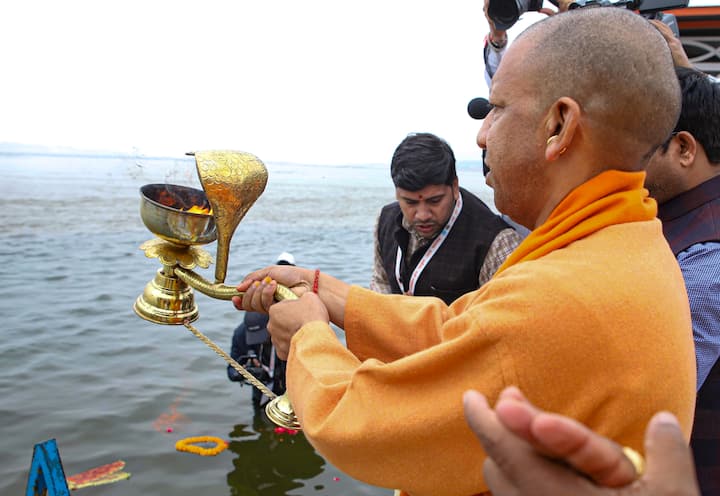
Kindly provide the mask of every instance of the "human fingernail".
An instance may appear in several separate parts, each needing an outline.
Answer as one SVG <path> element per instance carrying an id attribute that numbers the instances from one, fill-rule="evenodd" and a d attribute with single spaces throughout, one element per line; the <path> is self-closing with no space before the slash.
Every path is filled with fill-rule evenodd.
<path id="1" fill-rule="evenodd" d="M 655 417 L 656 422 L 666 424 L 677 425 L 678 422 L 676 417 L 672 413 L 665 411 L 661 411 L 656 414 Z"/>
<path id="2" fill-rule="evenodd" d="M 487 400 L 484 395 L 474 390 L 469 390 L 464 392 L 463 397 L 463 402 L 466 404 L 474 400 L 480 403 L 482 406 L 489 407 Z"/>

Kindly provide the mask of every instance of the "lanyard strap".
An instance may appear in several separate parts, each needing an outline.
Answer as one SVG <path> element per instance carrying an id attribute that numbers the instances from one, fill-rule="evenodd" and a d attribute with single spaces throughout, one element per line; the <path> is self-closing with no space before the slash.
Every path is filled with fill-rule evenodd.
<path id="1" fill-rule="evenodd" d="M 450 218 L 439 234 L 434 240 L 413 271 L 410 279 L 408 291 L 406 291 L 400 275 L 400 270 L 402 259 L 402 251 L 399 245 L 396 253 L 395 273 L 396 279 L 402 293 L 410 295 L 414 295 L 416 284 L 421 274 L 435 253 L 440 247 L 449 234 L 462 209 L 463 204 L 462 199 L 462 194 L 459 194 L 458 199 L 455 205 L 454 209 Z"/>

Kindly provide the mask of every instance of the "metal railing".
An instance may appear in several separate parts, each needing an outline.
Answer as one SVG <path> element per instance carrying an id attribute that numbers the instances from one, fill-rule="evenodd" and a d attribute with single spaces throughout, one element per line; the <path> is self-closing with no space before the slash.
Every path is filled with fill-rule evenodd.
<path id="1" fill-rule="evenodd" d="M 718 77 L 720 76 L 720 36 L 681 36 L 683 47 L 691 63 L 698 69 L 711 75 Z"/>

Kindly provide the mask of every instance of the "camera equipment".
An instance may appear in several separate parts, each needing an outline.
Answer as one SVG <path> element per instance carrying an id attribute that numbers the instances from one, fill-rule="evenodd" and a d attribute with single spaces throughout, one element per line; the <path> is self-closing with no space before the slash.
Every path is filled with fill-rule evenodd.
<path id="1" fill-rule="evenodd" d="M 253 350 L 249 350 L 247 354 L 239 357 L 236 361 L 240 364 L 257 379 L 265 383 L 271 380 L 269 372 L 261 365 L 255 365 L 255 363 L 260 363 L 259 358 Z M 247 382 L 243 377 L 240 382 Z"/>
<path id="2" fill-rule="evenodd" d="M 676 37 L 680 37 L 676 16 L 661 11 L 687 7 L 689 0 L 619 0 L 615 1 L 607 0 L 575 0 L 569 6 L 569 10 L 587 7 L 602 7 L 607 6 L 624 7 L 633 10 L 637 10 L 639 14 L 648 19 L 655 19 L 659 20 L 670 27 Z M 557 5 L 554 1 L 553 4 Z"/>
<path id="3" fill-rule="evenodd" d="M 640 15 L 648 19 L 656 19 L 660 20 L 671 28 L 676 37 L 679 37 L 679 30 L 676 18 L 671 14 L 667 14 L 661 11 L 687 7 L 690 0 L 576 0 L 569 5 L 569 10 L 587 7 L 600 7 L 611 6 L 622 7 L 638 11 Z M 498 30 L 506 30 L 514 25 L 522 14 L 529 11 L 539 11 L 542 6 L 543 0 L 489 0 L 488 9 L 488 15 Z M 558 7 L 558 0 L 549 0 L 552 4 Z"/>
<path id="4" fill-rule="evenodd" d="M 506 30 L 514 25 L 522 14 L 528 11 L 537 11 L 541 8 L 543 0 L 490 0 L 488 6 L 488 15 L 495 25 L 495 28 L 499 30 Z"/>
<path id="5" fill-rule="evenodd" d="M 632 10 L 636 10 L 641 14 L 645 14 L 656 13 L 661 11 L 687 7 L 689 0 L 618 0 L 614 1 L 608 0 L 575 0 L 569 6 L 569 10 L 580 7 L 599 6 L 613 6 L 624 7 Z"/>

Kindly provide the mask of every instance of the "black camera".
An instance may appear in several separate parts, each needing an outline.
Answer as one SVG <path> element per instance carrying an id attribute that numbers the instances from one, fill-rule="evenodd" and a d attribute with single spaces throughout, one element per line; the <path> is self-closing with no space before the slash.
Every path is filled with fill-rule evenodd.
<path id="1" fill-rule="evenodd" d="M 255 365 L 255 363 L 260 363 L 258 358 L 255 352 L 251 350 L 245 355 L 240 356 L 236 361 L 240 364 L 252 375 L 257 379 L 264 383 L 270 382 L 271 378 L 269 372 L 261 365 Z M 241 382 L 247 382 L 243 377 Z"/>
<path id="2" fill-rule="evenodd" d="M 597 6 L 613 6 L 624 7 L 632 10 L 636 10 L 641 14 L 646 14 L 657 13 L 665 10 L 669 10 L 687 7 L 689 0 L 618 0 L 614 1 L 608 0 L 576 0 L 569 5 L 569 10 L 580 7 Z M 550 0 L 553 4 L 557 6 L 556 1 Z"/>
<path id="3" fill-rule="evenodd" d="M 679 28 L 676 17 L 661 11 L 687 7 L 689 0 L 621 0 L 613 2 L 609 0 L 576 0 L 569 5 L 569 10 L 577 8 L 597 6 L 607 6 L 624 7 L 633 10 L 637 10 L 640 15 L 648 19 L 657 19 L 669 26 L 676 37 L 680 38 Z"/>
<path id="4" fill-rule="evenodd" d="M 488 15 L 495 25 L 495 28 L 499 30 L 507 30 L 515 24 L 523 13 L 530 11 L 537 11 L 542 7 L 543 0 L 490 0 L 488 7 Z"/>
<path id="5" fill-rule="evenodd" d="M 622 7 L 638 11 L 640 15 L 648 19 L 658 19 L 670 27 L 676 37 L 680 36 L 677 20 L 673 14 L 667 14 L 661 11 L 687 7 L 690 0 L 576 0 L 569 5 L 569 10 L 588 7 L 603 7 L 607 6 Z M 529 11 L 539 11 L 542 6 L 543 0 L 490 0 L 488 7 L 488 15 L 498 30 L 506 30 L 513 26 L 522 14 Z M 549 0 L 554 6 L 558 8 L 558 0 Z"/>
<path id="6" fill-rule="evenodd" d="M 662 11 L 687 7 L 689 0 L 619 0 L 615 1 L 605 0 L 575 0 L 569 6 L 569 10 L 587 7 L 602 7 L 606 6 L 623 7 L 633 10 L 637 10 L 640 15 L 648 19 L 655 19 L 659 20 L 668 26 L 678 39 L 680 36 L 679 27 L 675 15 L 665 13 Z"/>

